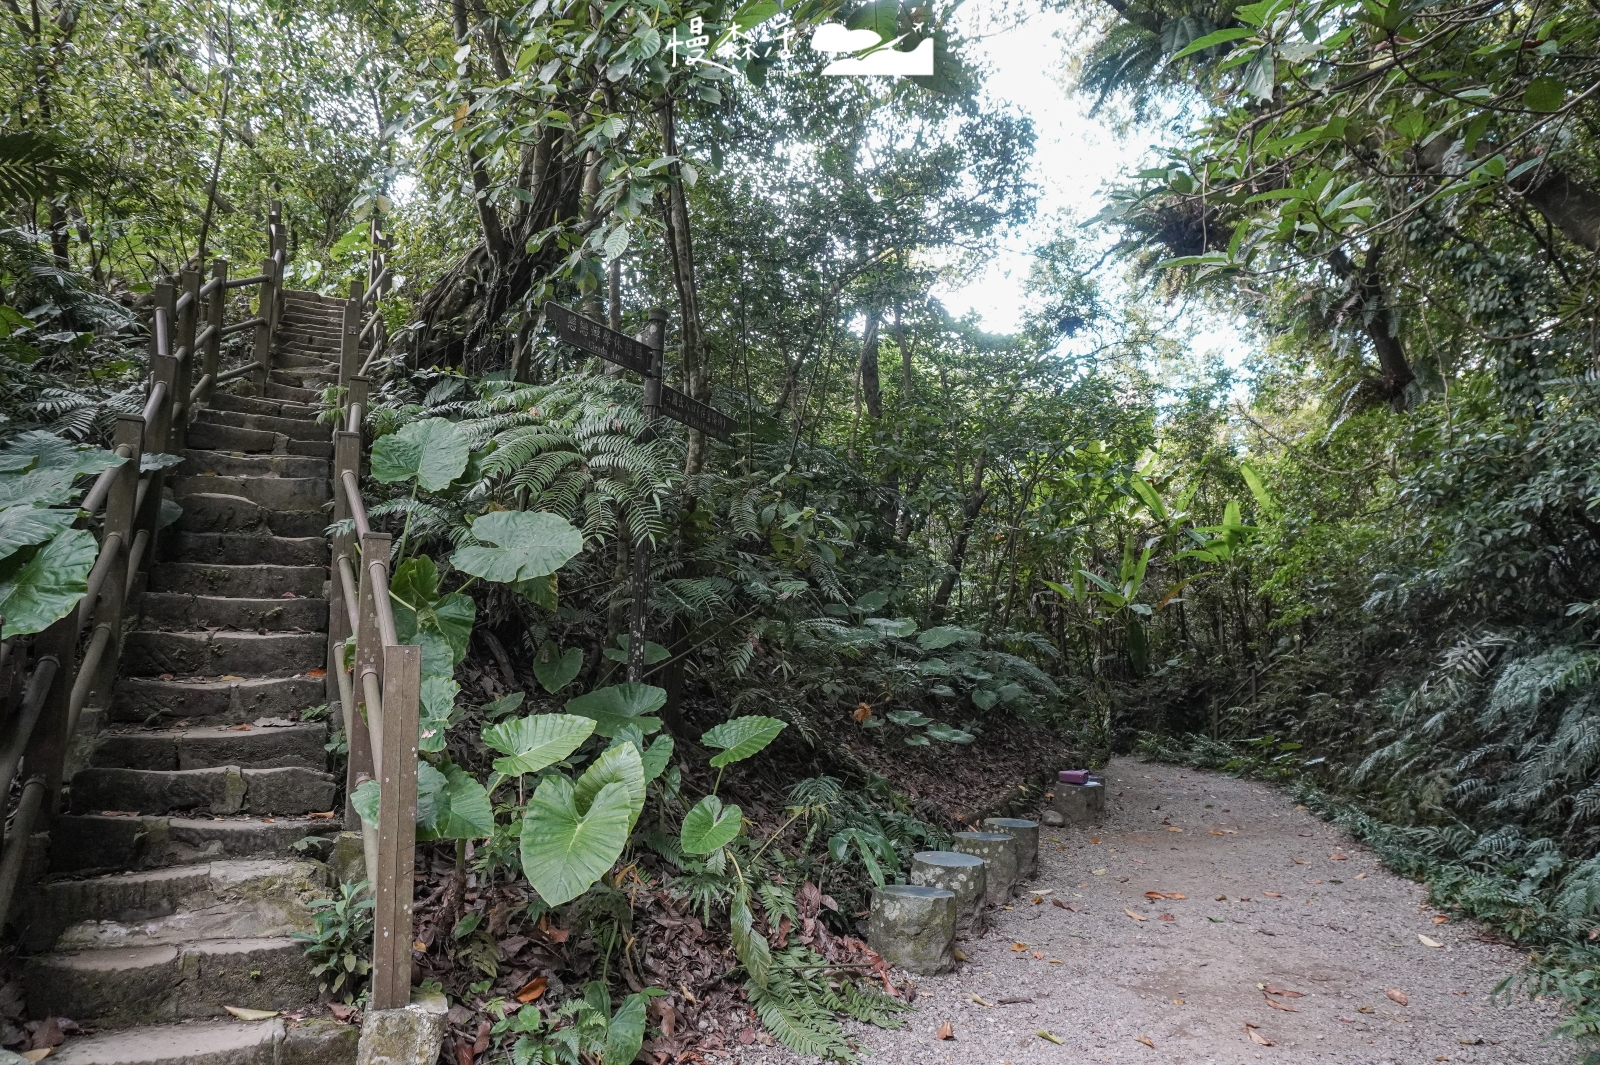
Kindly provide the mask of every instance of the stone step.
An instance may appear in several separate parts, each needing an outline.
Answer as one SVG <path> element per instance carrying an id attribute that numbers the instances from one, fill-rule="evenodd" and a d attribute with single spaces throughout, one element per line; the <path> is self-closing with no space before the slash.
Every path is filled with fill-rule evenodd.
<path id="1" fill-rule="evenodd" d="M 234 765 L 243 768 L 273 768 L 299 766 L 320 771 L 327 769 L 327 724 L 319 721 L 276 725 L 250 725 L 202 727 L 101 732 L 90 762 L 93 767 L 173 771 Z"/>
<path id="2" fill-rule="evenodd" d="M 327 633 L 269 632 L 176 632 L 137 630 L 125 634 L 120 671 L 127 676 L 158 676 L 164 674 L 192 676 L 215 676 L 223 674 L 292 674 L 324 666 L 327 656 Z"/>
<path id="3" fill-rule="evenodd" d="M 199 415 L 196 424 L 220 424 L 246 429 L 267 431 L 286 436 L 292 440 L 314 440 L 330 437 L 332 427 L 319 425 L 313 418 L 287 418 L 220 410 L 203 410 Z"/>
<path id="4" fill-rule="evenodd" d="M 333 456 L 333 443 L 331 437 L 331 426 L 328 439 L 314 440 L 289 440 L 285 449 L 289 455 L 298 455 L 313 456 L 331 460 Z"/>
<path id="5" fill-rule="evenodd" d="M 187 495 L 220 494 L 245 498 L 271 510 L 305 511 L 316 510 L 330 499 L 330 482 L 326 476 L 307 477 L 202 475 L 174 478 L 169 482 L 180 504 Z M 301 457 L 301 461 L 321 461 Z"/>
<path id="6" fill-rule="evenodd" d="M 317 995 L 317 985 L 299 942 L 286 938 L 198 940 L 190 943 L 38 955 L 28 960 L 22 977 L 31 1016 L 63 1016 L 98 1027 L 124 1027 L 136 1024 L 226 1016 L 224 1006 L 264 1009 L 287 1009 L 304 1005 Z"/>
<path id="7" fill-rule="evenodd" d="M 292 386 L 322 389 L 338 384 L 337 373 L 323 373 L 306 369 L 296 368 L 290 369 L 272 370 L 271 380 Z"/>
<path id="8" fill-rule="evenodd" d="M 156 814 L 182 810 L 203 810 L 214 815 L 236 814 L 247 810 L 254 815 L 301 814 L 330 810 L 337 790 L 333 775 L 301 767 L 247 769 L 230 766 L 201 769 L 166 771 L 91 767 L 79 771 L 72 779 L 72 812 L 76 814 L 110 811 Z"/>
<path id="9" fill-rule="evenodd" d="M 276 366 L 283 369 L 306 369 L 319 373 L 337 375 L 339 367 L 337 359 L 326 359 L 311 355 L 286 353 L 275 359 Z"/>
<path id="10" fill-rule="evenodd" d="M 330 558 L 330 547 L 323 537 L 278 537 L 269 535 L 179 532 L 174 534 L 169 532 L 161 540 L 161 553 L 165 561 L 189 563 L 209 563 L 227 565 L 247 565 L 326 566 Z"/>
<path id="11" fill-rule="evenodd" d="M 155 724 L 164 721 L 188 721 L 221 724 L 247 723 L 263 717 L 297 718 L 303 710 L 327 703 L 327 683 L 323 677 L 298 676 L 270 678 L 256 677 L 191 678 L 164 680 L 154 677 L 122 677 L 116 682 L 109 715 L 113 722 Z"/>
<path id="12" fill-rule="evenodd" d="M 213 421 L 196 421 L 188 427 L 185 434 L 185 442 L 190 448 L 202 450 L 253 453 L 263 453 L 282 452 L 284 439 L 274 432 L 252 429 L 246 429 Z"/>
<path id="13" fill-rule="evenodd" d="M 280 599 L 288 592 L 300 597 L 320 598 L 328 571 L 324 566 L 252 565 L 220 565 L 197 563 L 161 563 L 151 568 L 149 589 L 155 592 L 255 599 Z"/>
<path id="14" fill-rule="evenodd" d="M 228 393 L 215 393 L 210 405 L 213 409 L 237 411 L 247 413 L 275 416 L 304 418 L 317 416 L 317 408 L 309 405 L 251 395 L 243 395 Z"/>
<path id="15" fill-rule="evenodd" d="M 33 891 L 31 908 L 24 921 L 25 950 L 102 950 L 199 940 L 274 938 L 311 930 L 314 924 L 306 904 L 327 893 L 327 870 L 320 862 L 273 859 L 230 859 L 194 865 L 45 883 Z"/>
<path id="16" fill-rule="evenodd" d="M 241 1022 L 232 1019 L 109 1030 L 73 1038 L 51 1055 L 51 1061 L 60 1065 L 355 1065 L 360 1028 L 321 1017 L 300 1023 L 277 1018 L 261 1022 Z"/>
<path id="17" fill-rule="evenodd" d="M 274 339 L 280 350 L 295 350 L 336 354 L 340 351 L 342 332 L 340 323 L 334 323 L 328 326 L 310 323 L 284 325 Z"/>
<path id="18" fill-rule="evenodd" d="M 220 493 L 197 493 L 186 495 L 180 504 L 183 512 L 179 525 L 182 531 L 208 533 L 266 535 L 292 538 L 321 536 L 330 522 L 332 513 L 319 510 L 291 511 L 271 510 L 245 497 Z M 321 446 L 331 451 L 331 442 Z"/>
<path id="19" fill-rule="evenodd" d="M 210 451 L 189 449 L 184 452 L 185 463 L 178 472 L 187 479 L 202 476 L 241 477 L 319 478 L 326 481 L 330 474 L 329 462 L 313 457 L 254 453 Z"/>
<path id="20" fill-rule="evenodd" d="M 217 628 L 243 630 L 296 631 L 326 631 L 328 616 L 327 603 L 325 599 L 305 597 L 264 599 L 192 595 L 177 593 L 145 593 L 141 604 L 142 627 L 175 630 L 187 630 Z"/>
<path id="21" fill-rule="evenodd" d="M 264 819 L 247 817 L 194 819 L 181 817 L 90 814 L 78 815 L 62 814 L 52 822 L 51 871 L 57 874 L 159 868 L 221 858 L 290 857 L 292 845 L 310 836 L 334 834 L 340 829 L 339 820 L 295 817 Z"/>
<path id="22" fill-rule="evenodd" d="M 264 391 L 266 398 L 283 400 L 310 405 L 320 402 L 321 390 L 285 385 L 269 380 L 265 386 Z"/>

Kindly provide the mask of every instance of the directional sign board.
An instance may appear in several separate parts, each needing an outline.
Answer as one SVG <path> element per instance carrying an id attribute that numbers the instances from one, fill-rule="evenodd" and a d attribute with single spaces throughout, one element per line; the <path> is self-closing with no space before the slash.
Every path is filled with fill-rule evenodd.
<path id="1" fill-rule="evenodd" d="M 603 324 L 571 311 L 553 302 L 547 302 L 544 309 L 547 319 L 558 338 L 584 351 L 648 377 L 655 376 L 653 370 L 653 353 L 648 346 L 622 333 L 613 330 Z"/>
<path id="2" fill-rule="evenodd" d="M 663 414 L 689 427 L 726 442 L 730 440 L 736 426 L 734 419 L 712 407 L 697 401 L 677 390 L 663 384 L 661 389 L 660 408 Z"/>

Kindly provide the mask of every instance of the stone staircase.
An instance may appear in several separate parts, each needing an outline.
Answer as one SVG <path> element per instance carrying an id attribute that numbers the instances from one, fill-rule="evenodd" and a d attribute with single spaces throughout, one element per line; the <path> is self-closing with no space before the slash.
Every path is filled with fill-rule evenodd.
<path id="1" fill-rule="evenodd" d="M 319 989 L 293 931 L 312 928 L 307 902 L 334 891 L 323 845 L 294 847 L 302 840 L 338 832 L 337 783 L 328 770 L 326 701 L 327 617 L 330 428 L 315 421 L 321 388 L 336 382 L 343 301 L 287 291 L 269 380 L 262 396 L 218 393 L 188 428 L 183 459 L 166 479 L 183 515 L 164 531 L 139 604 L 139 619 L 125 638 L 116 688 L 88 763 L 70 778 L 70 807 L 52 826 L 52 878 L 37 891 L 24 937 L 29 956 L 23 978 L 30 1016 L 66 1016 L 98 1032 L 71 1040 L 50 1058 L 64 1065 L 282 1065 L 354 1061 L 356 1030 L 345 1025 L 233 1020 L 223 1007 L 293 1011 L 315 1000 Z"/>

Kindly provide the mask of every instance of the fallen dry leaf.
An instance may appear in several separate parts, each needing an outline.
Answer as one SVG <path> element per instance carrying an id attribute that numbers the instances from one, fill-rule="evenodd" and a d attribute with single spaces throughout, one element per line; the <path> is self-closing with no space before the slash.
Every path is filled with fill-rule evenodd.
<path id="1" fill-rule="evenodd" d="M 1180 833 L 1184 830 L 1180 827 L 1176 826 L 1166 826 L 1166 830 L 1169 832 L 1178 832 Z"/>
<path id="2" fill-rule="evenodd" d="M 969 995 L 969 1001 L 987 1007 L 993 1007 L 994 1004 L 984 999 L 980 996 L 976 994 Z"/>
<path id="3" fill-rule="evenodd" d="M 1064 964 L 1061 959 L 1052 958 L 1047 961 L 1048 964 Z"/>
<path id="4" fill-rule="evenodd" d="M 1296 858 L 1291 860 L 1298 865 L 1308 865 L 1309 863 L 1305 861 Z"/>
<path id="5" fill-rule="evenodd" d="M 942 1023 L 937 1032 L 936 1038 L 943 1040 L 955 1040 L 953 1027 L 948 1020 Z"/>
<path id="6" fill-rule="evenodd" d="M 1357 1006 L 1357 1012 L 1363 1014 L 1374 1014 L 1376 1011 L 1374 1007 L 1368 1006 Z"/>
<path id="7" fill-rule="evenodd" d="M 224 1006 L 225 1010 L 238 1019 L 248 1021 L 260 1021 L 279 1016 L 279 1011 L 271 1010 L 264 1010 L 232 1006 Z"/>
<path id="8" fill-rule="evenodd" d="M 1426 935 L 1419 933 L 1418 938 L 1423 945 L 1432 948 L 1442 948 L 1444 945 L 1440 942 Z"/>
<path id="9" fill-rule="evenodd" d="M 1368 874 L 1363 873 L 1358 875 L 1353 879 L 1359 880 L 1366 879 Z"/>
<path id="10" fill-rule="evenodd" d="M 1012 952 L 1019 952 L 1026 951 L 1028 948 L 1027 944 L 1020 942 L 1014 942 L 1013 946 L 1010 948 Z"/>
<path id="11" fill-rule="evenodd" d="M 1267 994 L 1280 996 L 1288 998 L 1296 998 L 1305 997 L 1304 993 L 1293 990 L 1280 988 L 1270 985 L 1259 985 Z"/>
<path id="12" fill-rule="evenodd" d="M 42 1060 L 52 1054 L 55 1048 L 46 1048 L 26 1051 L 21 1053 L 20 1057 L 29 1062 L 37 1062 Z"/>
<path id="13" fill-rule="evenodd" d="M 319 667 L 307 671 L 306 675 L 311 678 L 320 678 L 326 676 L 327 670 L 324 668 Z"/>
<path id="14" fill-rule="evenodd" d="M 1144 922 L 1148 920 L 1148 918 L 1131 910 L 1132 909 L 1124 908 L 1124 913 L 1135 921 Z"/>
<path id="15" fill-rule="evenodd" d="M 1294 810 L 1304 810 L 1308 808 L 1304 805 L 1297 805 Z"/>
<path id="16" fill-rule="evenodd" d="M 1209 834 L 1217 836 L 1222 836 L 1226 834 L 1218 829 L 1213 829 L 1209 830 Z"/>
<path id="17" fill-rule="evenodd" d="M 1101 842 L 1100 838 L 1096 837 L 1089 840 L 1090 844 L 1098 844 Z"/>
<path id="18" fill-rule="evenodd" d="M 1247 1025 L 1245 1029 L 1251 1041 L 1256 1044 L 1262 1046 L 1272 1046 L 1273 1043 L 1253 1027 Z"/>
<path id="19" fill-rule="evenodd" d="M 1174 915 L 1166 913 L 1158 915 L 1157 919 L 1161 921 L 1175 921 Z"/>
<path id="20" fill-rule="evenodd" d="M 1037 1036 L 1057 1045 L 1064 1045 L 1064 1040 L 1059 1037 L 1054 1035 L 1047 1031 L 1041 1029 L 1036 1031 Z"/>
<path id="21" fill-rule="evenodd" d="M 1134 1037 L 1134 1041 L 1142 1044 L 1154 1050 L 1154 1044 L 1148 1037 L 1140 1036 L 1138 1037 Z"/>
<path id="22" fill-rule="evenodd" d="M 1276 892 L 1265 891 L 1261 893 L 1264 897 L 1277 898 L 1282 897 L 1281 894 Z"/>
<path id="23" fill-rule="evenodd" d="M 968 960 L 968 956 L 961 950 L 958 948 L 953 951 L 954 960 L 963 962 Z"/>
<path id="24" fill-rule="evenodd" d="M 1166 898 L 1163 892 L 1156 891 L 1148 891 L 1144 893 L 1145 897 L 1153 900 Z"/>
<path id="25" fill-rule="evenodd" d="M 1060 899 L 1052 899 L 1051 902 L 1054 906 L 1074 912 L 1080 912 L 1082 908 L 1077 903 L 1067 902 Z"/>
<path id="26" fill-rule="evenodd" d="M 1432 919 L 1432 923 L 1435 925 L 1439 925 L 1448 922 L 1449 918 L 1445 915 L 1435 915 Z"/>
<path id="27" fill-rule="evenodd" d="M 1187 896 L 1180 892 L 1168 892 L 1165 897 L 1170 900 L 1186 900 Z"/>
<path id="28" fill-rule="evenodd" d="M 1336 852 L 1330 856 L 1330 860 L 1341 861 L 1348 860 L 1348 856 L 1344 854 Z"/>
<path id="29" fill-rule="evenodd" d="M 1037 960 L 1044 960 L 1045 956 L 1043 952 L 1035 951 L 1031 952 L 1031 956 Z"/>
<path id="30" fill-rule="evenodd" d="M 1108 869 L 1102 868 L 1100 869 L 1092 870 L 1092 875 L 1098 876 L 1106 874 L 1107 870 Z"/>
<path id="31" fill-rule="evenodd" d="M 1290 1012 L 1298 1012 L 1297 1008 L 1287 1004 L 1280 1002 L 1268 995 L 1264 994 L 1264 1000 L 1273 1008 L 1281 1011 Z"/>
<path id="32" fill-rule="evenodd" d="M 310 812 L 305 816 L 315 819 L 330 819 L 334 817 L 334 810 L 319 812 Z"/>
<path id="33" fill-rule="evenodd" d="M 1214 901 L 1227 901 L 1227 896 L 1223 894 L 1218 894 L 1220 895 L 1215 896 Z"/>
<path id="34" fill-rule="evenodd" d="M 542 996 L 546 991 L 548 982 L 546 976 L 542 975 L 533 979 L 516 992 L 516 999 L 524 1004 L 533 1002 Z"/>
<path id="35" fill-rule="evenodd" d="M 1385 996 L 1394 1002 L 1402 1006 L 1408 1006 L 1408 1001 L 1406 994 L 1403 990 L 1396 988 L 1392 988 L 1385 991 Z"/>

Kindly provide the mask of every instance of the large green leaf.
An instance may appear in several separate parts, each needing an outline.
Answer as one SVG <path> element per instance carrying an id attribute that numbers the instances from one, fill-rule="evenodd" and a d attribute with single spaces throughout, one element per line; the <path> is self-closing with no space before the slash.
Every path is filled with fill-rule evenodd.
<path id="1" fill-rule="evenodd" d="M 0 506 L 10 506 L 40 504 L 48 506 L 64 503 L 72 496 L 72 485 L 75 475 L 69 470 L 57 468 L 53 469 L 34 469 L 22 474 L 10 473 L 0 474 Z"/>
<path id="2" fill-rule="evenodd" d="M 686 815 L 681 829 L 680 840 L 683 851 L 688 854 L 708 854 L 719 850 L 737 837 L 742 826 L 742 810 L 736 805 L 724 806 L 715 795 L 706 795 Z"/>
<path id="3" fill-rule="evenodd" d="M 917 636 L 917 643 L 924 650 L 937 650 L 960 642 L 977 639 L 978 634 L 959 626 L 938 626 L 924 631 Z"/>
<path id="4" fill-rule="evenodd" d="M 471 525 L 472 536 L 481 543 L 458 548 L 450 560 L 456 568 L 488 580 L 504 583 L 523 581 L 553 573 L 582 550 L 582 533 L 559 515 L 542 512 L 495 511 L 477 518 Z"/>
<path id="5" fill-rule="evenodd" d="M 625 683 L 599 689 L 568 701 L 565 708 L 568 712 L 596 720 L 596 733 L 607 738 L 614 738 L 620 729 L 634 724 L 645 736 L 659 730 L 662 723 L 660 719 L 649 715 L 666 704 L 665 689 L 640 683 Z"/>
<path id="6" fill-rule="evenodd" d="M 640 752 L 633 743 L 624 742 L 612 746 L 602 753 L 588 768 L 576 783 L 574 795 L 577 811 L 587 813 L 593 800 L 606 786 L 620 784 L 625 787 L 631 804 L 630 831 L 643 810 L 646 792 L 646 783 Z"/>
<path id="7" fill-rule="evenodd" d="M 417 835 L 419 842 L 434 839 L 477 839 L 491 835 L 494 830 L 493 809 L 486 789 L 464 769 L 446 762 L 441 769 L 446 785 L 436 793 L 433 823 L 427 826 L 419 824 Z M 428 763 L 419 763 L 419 782 L 423 767 Z"/>
<path id="8" fill-rule="evenodd" d="M 641 758 L 646 782 L 654 780 L 666 769 L 674 749 L 674 742 L 671 736 L 662 735 L 657 737 L 643 753 Z"/>
<path id="9" fill-rule="evenodd" d="M 493 770 L 508 777 L 537 772 L 566 758 L 594 732 L 595 722 L 589 718 L 563 714 L 544 714 L 503 721 L 486 727 L 482 731 L 482 738 L 489 747 L 507 756 L 493 761 Z"/>
<path id="10" fill-rule="evenodd" d="M 396 433 L 378 439 L 371 448 L 371 475 L 381 483 L 414 480 L 427 491 L 441 491 L 465 471 L 470 453 L 470 443 L 464 432 L 456 425 L 442 418 L 431 418 L 406 425 Z"/>
<path id="11" fill-rule="evenodd" d="M 0 510 L 0 560 L 22 547 L 46 542 L 71 525 L 77 517 L 77 511 L 68 509 L 55 510 L 17 504 Z"/>
<path id="12" fill-rule="evenodd" d="M 391 576 L 390 593 L 398 637 L 402 643 L 422 643 L 427 658 L 427 643 L 419 637 L 430 632 L 441 638 L 450 648 L 451 669 L 431 669 L 425 659 L 424 674 L 441 673 L 446 676 L 464 659 L 475 618 L 475 604 L 471 597 L 459 592 L 441 596 L 439 592 L 439 576 L 433 560 L 425 555 L 408 560 L 397 568 Z"/>
<path id="13" fill-rule="evenodd" d="M 644 993 L 633 993 L 626 998 L 621 1006 L 611 1017 L 607 1025 L 604 1051 L 601 1059 L 602 1065 L 632 1065 L 641 1050 L 646 1032 L 647 1010 L 650 996 Z"/>
<path id="14" fill-rule="evenodd" d="M 460 692 L 460 685 L 449 677 L 435 676 L 425 676 L 420 684 L 419 749 L 426 752 L 437 752 L 445 749 L 447 733 L 456 695 Z"/>
<path id="15" fill-rule="evenodd" d="M 531 799 L 521 827 L 521 857 L 524 873 L 548 906 L 560 906 L 586 891 L 619 859 L 627 843 L 633 806 L 625 784 L 609 783 L 594 796 L 585 815 L 578 812 L 572 783 L 563 776 L 551 776 L 542 781 Z"/>
<path id="16" fill-rule="evenodd" d="M 3 468 L 16 470 L 18 462 L 32 461 L 19 467 L 36 471 L 53 470 L 65 471 L 73 477 L 86 474 L 97 475 L 107 469 L 121 465 L 127 460 L 109 451 L 87 445 L 76 444 L 43 430 L 34 430 L 11 437 L 0 451 L 0 460 L 5 460 Z"/>
<path id="17" fill-rule="evenodd" d="M 87 592 L 87 579 L 99 549 L 92 535 L 85 530 L 65 529 L 39 546 L 22 548 L 0 562 L 0 616 L 3 620 L 3 636 L 12 636 L 39 632 L 70 612 Z"/>
<path id="18" fill-rule="evenodd" d="M 752 715 L 726 721 L 703 734 L 700 741 L 703 745 L 718 748 L 721 752 L 710 759 L 712 767 L 721 767 L 747 758 L 759 752 L 781 733 L 787 723 L 774 718 Z"/>
<path id="19" fill-rule="evenodd" d="M 584 655 L 580 648 L 571 648 L 562 654 L 554 641 L 546 640 L 539 649 L 534 659 L 533 670 L 536 678 L 546 691 L 553 694 L 572 681 L 582 669 Z"/>

